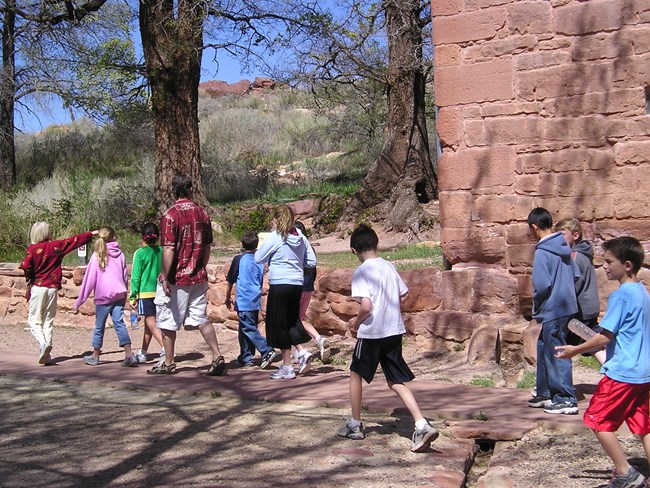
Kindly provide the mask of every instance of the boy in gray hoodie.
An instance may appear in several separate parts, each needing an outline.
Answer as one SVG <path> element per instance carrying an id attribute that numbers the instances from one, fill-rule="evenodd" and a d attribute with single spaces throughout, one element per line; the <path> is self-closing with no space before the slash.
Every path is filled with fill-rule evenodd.
<path id="1" fill-rule="evenodd" d="M 566 343 L 568 332 L 568 321 L 578 313 L 578 306 L 574 283 L 580 276 L 577 266 L 571 256 L 571 250 L 562 233 L 552 231 L 552 215 L 545 208 L 534 208 L 528 217 L 529 232 L 537 241 L 532 273 L 533 295 L 533 318 L 542 325 L 537 346 L 537 365 L 536 396 L 527 402 L 530 408 L 544 408 L 545 413 L 574 415 L 578 413 L 577 402 L 572 377 L 572 364 L 570 360 L 555 358 L 555 347 Z"/>

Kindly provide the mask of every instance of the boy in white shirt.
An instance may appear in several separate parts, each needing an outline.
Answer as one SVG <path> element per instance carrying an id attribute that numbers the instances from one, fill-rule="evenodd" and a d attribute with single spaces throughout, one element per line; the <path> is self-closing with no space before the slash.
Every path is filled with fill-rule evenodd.
<path id="1" fill-rule="evenodd" d="M 412 452 L 424 452 L 438 436 L 438 432 L 422 415 L 418 405 L 411 391 L 405 383 L 414 379 L 414 375 L 404 360 L 402 354 L 402 337 L 405 332 L 404 324 L 401 315 L 401 303 L 406 297 L 408 289 L 392 264 L 377 255 L 378 237 L 374 230 L 364 224 L 355 229 L 351 236 L 350 247 L 362 263 L 355 271 L 352 278 L 352 296 L 360 301 L 360 310 L 357 316 L 350 320 L 350 329 L 357 332 L 357 340 L 350 368 L 350 390 L 352 417 L 337 433 L 338 436 L 357 440 L 364 439 L 363 426 L 360 419 L 362 395 L 362 379 L 368 383 L 372 381 L 378 365 L 381 365 L 389 387 L 398 395 L 414 419 L 415 425 L 411 448 Z"/>

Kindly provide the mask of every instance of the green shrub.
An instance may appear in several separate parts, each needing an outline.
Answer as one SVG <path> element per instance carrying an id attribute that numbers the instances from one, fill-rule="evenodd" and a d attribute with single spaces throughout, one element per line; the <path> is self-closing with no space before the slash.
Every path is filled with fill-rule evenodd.
<path id="1" fill-rule="evenodd" d="M 531 371 L 527 371 L 517 383 L 515 388 L 522 389 L 533 389 L 536 385 L 536 376 L 535 372 Z"/>
<path id="2" fill-rule="evenodd" d="M 494 387 L 496 384 L 494 378 L 490 377 L 475 377 L 468 383 L 471 385 L 483 387 Z"/>

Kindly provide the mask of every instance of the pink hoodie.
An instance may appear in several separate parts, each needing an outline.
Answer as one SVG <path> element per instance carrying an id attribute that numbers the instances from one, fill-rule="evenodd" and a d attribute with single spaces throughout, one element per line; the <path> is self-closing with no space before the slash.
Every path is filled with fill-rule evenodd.
<path id="1" fill-rule="evenodd" d="M 119 247 L 118 242 L 115 241 L 106 243 L 108 254 L 107 266 L 104 270 L 100 270 L 97 254 L 93 253 L 86 270 L 78 297 L 74 304 L 76 310 L 89 298 L 90 293 L 94 291 L 94 303 L 97 305 L 104 305 L 112 303 L 127 296 L 127 273 L 124 256 Z"/>

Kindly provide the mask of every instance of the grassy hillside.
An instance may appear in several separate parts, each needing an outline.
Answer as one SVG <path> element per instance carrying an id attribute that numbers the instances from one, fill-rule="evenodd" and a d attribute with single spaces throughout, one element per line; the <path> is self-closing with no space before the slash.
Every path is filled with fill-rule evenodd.
<path id="1" fill-rule="evenodd" d="M 207 196 L 222 217 L 221 225 L 227 239 L 236 240 L 243 230 L 242 222 L 265 226 L 264 218 L 250 212 L 259 212 L 261 203 L 275 203 L 322 195 L 349 195 L 355 191 L 382 143 L 341 136 L 337 126 L 340 122 L 331 111 L 327 114 L 319 113 L 309 95 L 303 92 L 283 89 L 260 97 L 201 98 L 200 103 L 200 127 L 203 173 Z M 0 200 L 0 261 L 16 261 L 24 257 L 30 225 L 37 220 L 49 221 L 55 239 L 108 224 L 116 229 L 127 254 L 139 245 L 138 230 L 143 222 L 156 218 L 153 204 L 154 164 L 154 141 L 151 126 L 146 113 L 134 111 L 106 126 L 98 126 L 86 120 L 63 126 L 53 126 L 37 134 L 20 135 L 17 140 L 17 164 L 19 185 L 11 192 L 2 193 Z"/>

